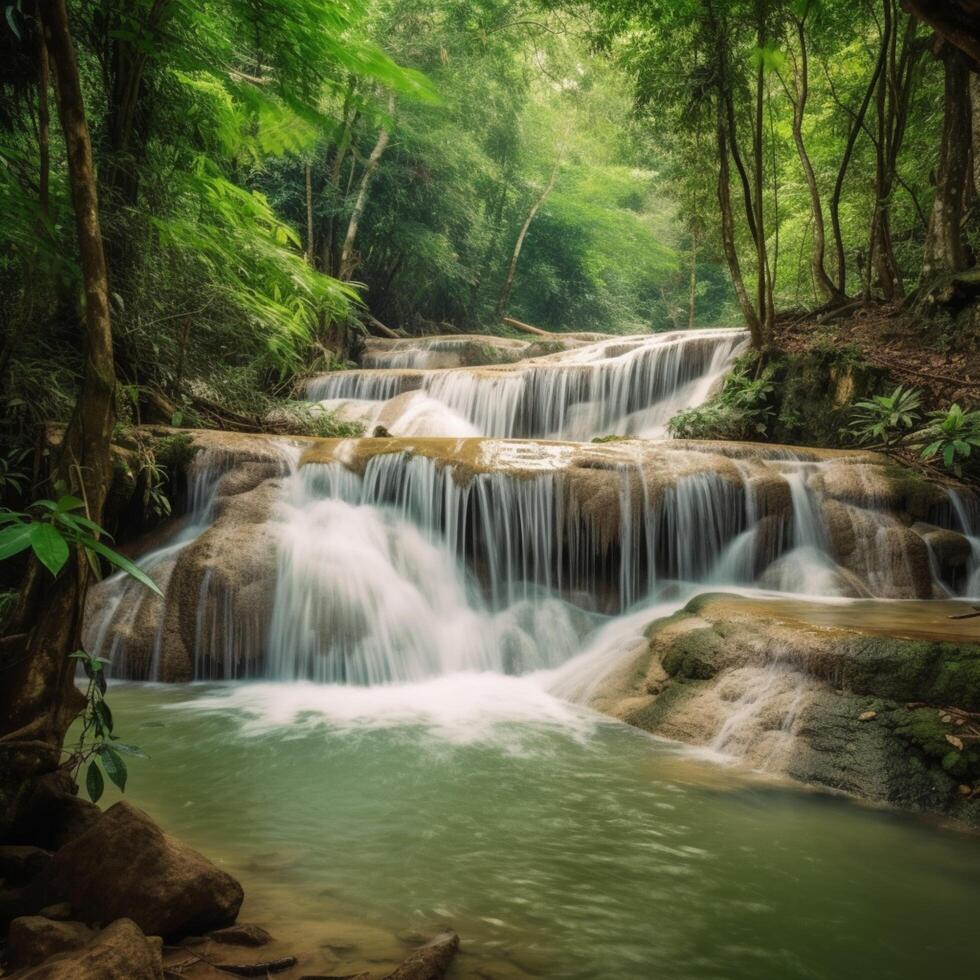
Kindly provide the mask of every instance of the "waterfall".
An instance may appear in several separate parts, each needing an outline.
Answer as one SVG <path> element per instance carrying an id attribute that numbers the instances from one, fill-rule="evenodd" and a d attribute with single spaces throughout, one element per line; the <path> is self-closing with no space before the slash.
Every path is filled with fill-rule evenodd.
<path id="1" fill-rule="evenodd" d="M 948 494 L 958 530 L 966 537 L 970 544 L 971 553 L 962 594 L 968 598 L 980 599 L 980 508 L 975 497 L 967 498 L 957 490 L 950 488 Z"/>
<path id="2" fill-rule="evenodd" d="M 414 368 L 337 372 L 313 378 L 307 385 L 307 397 L 336 409 L 344 402 L 361 404 L 359 419 L 365 417 L 364 403 L 377 403 L 371 418 L 381 420 L 384 404 L 419 389 L 485 436 L 586 440 L 608 434 L 661 437 L 670 418 L 683 408 L 702 403 L 721 378 L 736 351 L 746 342 L 744 330 L 696 330 L 606 339 L 566 351 L 504 366 L 431 370 L 418 368 L 419 357 L 404 360 Z M 445 428 L 418 429 L 410 432 L 395 410 L 386 428 L 396 435 L 445 434 Z"/>

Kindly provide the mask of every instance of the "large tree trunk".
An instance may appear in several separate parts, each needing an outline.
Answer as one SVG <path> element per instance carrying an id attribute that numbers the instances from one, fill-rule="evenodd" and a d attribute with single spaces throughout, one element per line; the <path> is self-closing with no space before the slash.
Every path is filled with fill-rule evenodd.
<path id="1" fill-rule="evenodd" d="M 912 18 L 906 18 L 900 49 L 898 42 L 900 14 L 895 0 L 885 0 L 884 9 L 883 44 L 886 50 L 885 69 L 880 76 L 876 93 L 877 127 L 875 140 L 876 158 L 875 199 L 869 246 L 870 265 L 882 296 L 888 301 L 904 296 L 905 291 L 901 273 L 894 253 L 891 228 L 891 199 L 896 182 L 900 182 L 897 172 L 897 165 L 907 126 L 915 69 L 921 53 L 921 46 L 916 40 L 917 22 Z"/>
<path id="2" fill-rule="evenodd" d="M 380 130 L 375 144 L 362 174 L 357 197 L 349 221 L 339 260 L 338 277 L 345 282 L 350 280 L 357 265 L 354 249 L 360 221 L 366 208 L 371 182 L 379 166 L 381 158 L 387 148 L 390 138 L 389 128 L 386 123 Z M 394 97 L 390 96 L 388 104 L 389 117 L 394 111 Z"/>
<path id="3" fill-rule="evenodd" d="M 923 255 L 922 282 L 927 285 L 942 276 L 961 271 L 970 264 L 963 234 L 964 211 L 972 179 L 970 160 L 972 145 L 972 129 L 969 70 L 966 57 L 961 50 L 946 42 L 942 42 L 937 54 L 944 63 L 944 113 L 941 143 L 941 156 L 935 193 Z"/>
<path id="4" fill-rule="evenodd" d="M 41 776 L 58 768 L 61 743 L 82 699 L 74 686 L 74 662 L 67 656 L 79 646 L 89 567 L 83 555 L 76 554 L 56 580 L 36 562 L 30 567 L 8 635 L 0 647 L 3 684 L 0 688 L 0 835 L 9 832 L 23 812 Z M 52 467 L 52 475 L 85 500 L 89 518 L 99 522 L 111 474 L 110 440 L 114 419 L 114 372 L 108 291 L 90 139 L 75 52 L 71 38 L 65 0 L 39 0 L 39 12 L 55 77 L 59 115 L 64 136 L 84 288 L 85 372 L 78 399 Z"/>
<path id="5" fill-rule="evenodd" d="M 540 208 L 554 187 L 560 166 L 563 150 L 560 148 L 546 184 L 539 195 L 535 198 L 522 224 L 517 237 L 502 287 L 496 305 L 496 316 L 502 316 L 506 313 L 512 290 L 518 262 L 527 233 Z"/>

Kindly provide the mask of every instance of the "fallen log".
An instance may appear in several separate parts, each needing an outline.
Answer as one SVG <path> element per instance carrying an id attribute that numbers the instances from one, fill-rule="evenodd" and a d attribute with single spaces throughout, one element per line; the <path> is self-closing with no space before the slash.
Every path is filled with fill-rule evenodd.
<path id="1" fill-rule="evenodd" d="M 537 336 L 543 336 L 548 337 L 553 336 L 552 332 L 547 331 L 530 325 L 511 317 L 506 316 L 502 318 L 504 324 L 525 333 L 531 334 Z"/>
<path id="2" fill-rule="evenodd" d="M 399 339 L 402 335 L 387 326 L 369 313 L 365 312 L 361 313 L 364 320 L 384 336 L 394 339 Z"/>

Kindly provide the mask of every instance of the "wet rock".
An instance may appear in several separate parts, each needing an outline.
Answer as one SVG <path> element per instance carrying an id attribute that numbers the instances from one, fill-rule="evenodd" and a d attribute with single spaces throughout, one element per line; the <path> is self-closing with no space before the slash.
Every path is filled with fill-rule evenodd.
<path id="1" fill-rule="evenodd" d="M 459 948 L 459 937 L 455 932 L 449 931 L 436 937 L 429 943 L 415 951 L 393 972 L 388 976 L 387 980 L 441 980 L 446 974 Z"/>
<path id="2" fill-rule="evenodd" d="M 132 920 L 123 918 L 114 922 L 97 934 L 84 946 L 54 955 L 38 965 L 20 974 L 21 980 L 162 980 L 163 976 L 161 940 L 157 937 L 147 937 Z"/>
<path id="3" fill-rule="evenodd" d="M 7 956 L 8 966 L 15 970 L 37 965 L 50 957 L 63 952 L 76 949 L 87 944 L 93 935 L 92 929 L 80 922 L 56 921 L 40 916 L 15 918 L 10 924 L 7 945 Z"/>
<path id="4" fill-rule="evenodd" d="M 208 934 L 208 938 L 217 943 L 253 947 L 258 947 L 268 944 L 272 939 L 271 935 L 264 929 L 258 925 L 246 923 L 239 923 L 219 930 L 215 930 Z"/>
<path id="5" fill-rule="evenodd" d="M 77 917 L 88 923 L 109 922 L 125 914 L 147 933 L 168 937 L 228 926 L 235 920 L 244 895 L 239 883 L 190 847 L 163 832 L 146 814 L 124 801 L 113 805 L 91 829 L 59 851 L 28 889 L 29 901 L 36 909 L 62 900 L 70 903 Z"/>
<path id="6" fill-rule="evenodd" d="M 967 566 L 972 554 L 972 548 L 968 539 L 962 533 L 917 521 L 910 529 L 924 540 L 944 572 L 953 573 Z"/>
<path id="7" fill-rule="evenodd" d="M 57 921 L 66 921 L 72 919 L 72 910 L 70 904 L 66 902 L 62 902 L 47 906 L 39 910 L 38 915 Z"/>

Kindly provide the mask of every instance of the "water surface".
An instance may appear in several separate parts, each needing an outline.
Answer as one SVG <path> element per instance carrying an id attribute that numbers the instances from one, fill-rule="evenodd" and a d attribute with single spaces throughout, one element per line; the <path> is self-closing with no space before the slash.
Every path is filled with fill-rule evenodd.
<path id="1" fill-rule="evenodd" d="M 980 894 L 980 846 L 975 838 L 752 777 L 693 757 L 691 753 L 552 698 L 535 679 L 471 673 L 416 684 L 357 689 L 307 683 L 203 685 L 178 688 L 118 684 L 110 693 L 119 731 L 153 757 L 132 763 L 129 796 L 179 836 L 218 859 L 241 878 L 248 894 L 245 915 L 302 944 L 300 971 L 338 975 L 392 964 L 421 936 L 451 924 L 464 944 L 454 977 L 664 978 L 668 980 L 834 978 L 909 978 L 977 975 L 975 912 Z"/>

